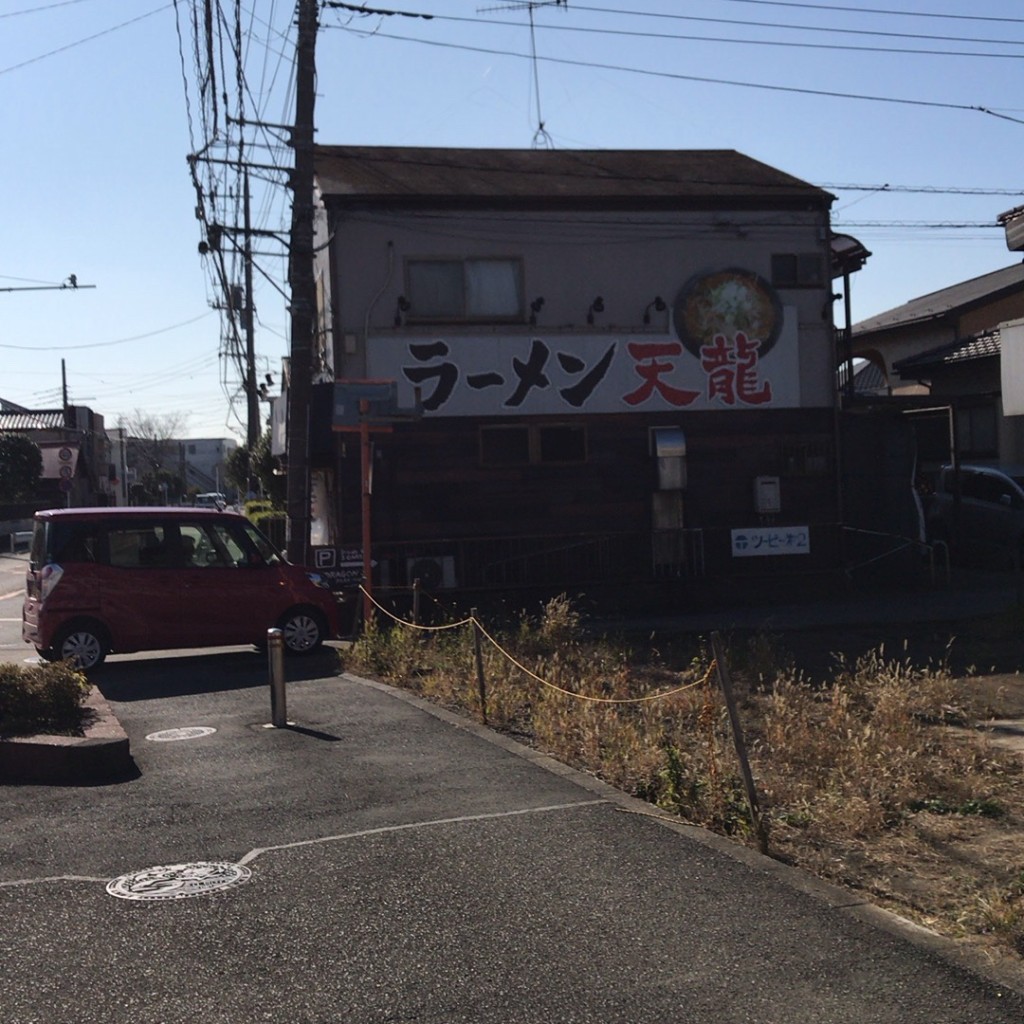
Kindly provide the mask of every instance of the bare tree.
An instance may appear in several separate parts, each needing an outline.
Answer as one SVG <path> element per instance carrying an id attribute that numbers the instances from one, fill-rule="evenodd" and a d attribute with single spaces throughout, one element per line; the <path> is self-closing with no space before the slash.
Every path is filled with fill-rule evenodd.
<path id="1" fill-rule="evenodd" d="M 140 471 L 154 474 L 161 469 L 179 470 L 180 456 L 177 440 L 184 432 L 186 424 L 186 415 L 179 413 L 156 415 L 136 409 L 133 413 L 120 417 L 119 426 L 127 433 L 129 453 L 134 455 L 135 467 Z"/>

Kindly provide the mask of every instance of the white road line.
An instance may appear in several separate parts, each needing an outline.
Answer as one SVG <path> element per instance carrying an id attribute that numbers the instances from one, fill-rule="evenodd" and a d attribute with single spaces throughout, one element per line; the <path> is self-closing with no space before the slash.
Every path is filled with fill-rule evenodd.
<path id="1" fill-rule="evenodd" d="M 19 887 L 42 883 L 67 881 L 97 883 L 105 884 L 109 882 L 110 878 L 101 878 L 89 876 L 69 875 L 61 875 L 10 881 L 0 881 L 0 889 Z"/>
<path id="2" fill-rule="evenodd" d="M 350 833 L 298 841 L 291 843 L 253 849 L 237 862 L 242 867 L 264 853 L 281 850 L 287 850 L 301 847 L 409 830 L 414 830 L 439 826 L 551 812 L 604 804 L 605 800 L 594 800 L 509 811 L 431 820 L 392 826 L 387 826 Z"/>
<path id="3" fill-rule="evenodd" d="M 248 864 L 264 853 L 361 838 L 370 836 L 456 824 L 553 812 L 605 804 L 606 800 L 593 800 L 508 811 L 430 820 L 377 828 L 265 847 L 255 848 L 235 863 L 240 867 Z M 74 881 L 107 884 L 112 879 L 73 875 L 59 875 L 10 881 L 0 881 L 0 889 L 20 887 L 51 882 Z"/>

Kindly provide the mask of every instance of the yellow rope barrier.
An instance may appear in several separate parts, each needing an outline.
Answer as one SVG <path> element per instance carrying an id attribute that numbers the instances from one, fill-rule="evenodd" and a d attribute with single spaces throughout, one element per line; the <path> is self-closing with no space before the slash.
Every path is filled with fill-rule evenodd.
<path id="1" fill-rule="evenodd" d="M 520 662 L 501 646 L 498 642 L 475 617 L 471 616 L 453 623 L 439 626 L 425 626 L 402 619 L 380 604 L 361 584 L 359 590 L 371 600 L 372 604 L 396 623 L 414 629 L 434 632 L 457 628 L 469 624 L 474 624 L 497 651 L 518 669 L 542 685 L 566 696 L 589 702 L 607 704 L 632 704 L 650 702 L 666 698 L 707 684 L 715 667 L 715 660 L 712 660 L 703 678 L 693 683 L 683 685 L 667 691 L 636 698 L 608 698 L 586 695 L 565 689 L 542 678 Z"/>
<path id="2" fill-rule="evenodd" d="M 395 615 L 391 611 L 380 604 L 361 584 L 358 589 L 371 600 L 374 606 L 397 623 L 415 629 L 423 631 L 441 631 L 456 628 L 474 622 L 473 618 L 469 617 L 450 624 L 438 626 L 425 626 L 402 619 Z"/>
<path id="3" fill-rule="evenodd" d="M 636 698 L 606 698 L 586 695 L 567 690 L 542 678 L 518 661 L 497 642 L 478 621 L 474 620 L 483 635 L 504 657 L 516 667 L 542 685 L 570 697 L 595 703 L 616 704 L 642 703 L 662 699 L 703 685 L 715 666 L 713 661 L 703 680 L 659 693 Z"/>

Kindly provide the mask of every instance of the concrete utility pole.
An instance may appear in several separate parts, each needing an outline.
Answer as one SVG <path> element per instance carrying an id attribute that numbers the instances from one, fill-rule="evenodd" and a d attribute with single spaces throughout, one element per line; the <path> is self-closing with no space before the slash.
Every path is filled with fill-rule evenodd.
<path id="1" fill-rule="evenodd" d="M 247 400 L 247 445 L 251 455 L 260 435 L 260 416 L 259 397 L 256 380 L 253 289 L 252 234 L 250 185 L 248 168 L 243 168 L 244 240 L 245 308 L 243 312 L 246 342 L 246 365 L 245 388 Z M 249 478 L 246 485 L 251 487 L 253 475 L 250 462 Z"/>
<path id="2" fill-rule="evenodd" d="M 313 339 L 316 322 L 316 292 L 313 265 L 314 209 L 313 205 L 314 167 L 313 150 L 315 90 L 315 50 L 317 27 L 317 0 L 297 0 L 296 114 L 292 137 L 294 152 L 294 170 L 291 180 L 293 199 L 290 241 L 289 278 L 291 293 L 290 381 L 287 392 L 287 553 L 290 560 L 301 565 L 308 562 L 310 530 L 309 425 Z"/>

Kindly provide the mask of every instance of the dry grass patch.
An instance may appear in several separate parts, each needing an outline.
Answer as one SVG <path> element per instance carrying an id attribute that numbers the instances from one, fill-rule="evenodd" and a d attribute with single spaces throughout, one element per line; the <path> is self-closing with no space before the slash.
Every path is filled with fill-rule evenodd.
<path id="1" fill-rule="evenodd" d="M 803 678 L 774 637 L 760 636 L 740 641 L 726 638 L 730 669 L 772 855 L 859 891 L 943 933 L 1024 955 L 1024 776 L 1020 754 L 994 746 L 971 727 L 991 709 L 991 693 L 981 698 L 942 663 L 921 667 L 879 648 L 850 664 L 837 657 L 832 678 L 823 683 Z M 665 657 L 652 646 L 588 637 L 571 602 L 563 597 L 496 630 L 481 642 L 488 724 L 688 821 L 753 844 L 754 837 L 727 717 L 708 649 L 697 639 L 690 650 Z M 346 655 L 346 667 L 407 688 L 448 707 L 481 717 L 472 626 L 437 632 L 372 625 Z"/>

